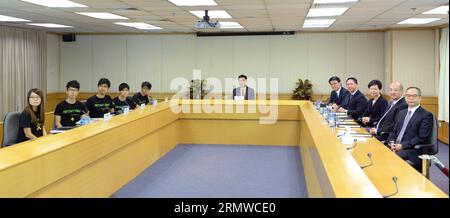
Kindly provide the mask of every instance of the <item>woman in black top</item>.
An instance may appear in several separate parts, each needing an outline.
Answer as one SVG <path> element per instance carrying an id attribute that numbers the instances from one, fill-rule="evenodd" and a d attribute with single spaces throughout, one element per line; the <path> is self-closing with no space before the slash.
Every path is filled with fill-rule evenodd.
<path id="1" fill-rule="evenodd" d="M 378 122 L 381 118 L 385 112 L 388 106 L 388 102 L 387 101 L 381 94 L 382 85 L 381 81 L 377 80 L 372 80 L 369 84 L 368 86 L 370 94 L 372 97 L 368 102 L 367 109 L 365 113 L 361 119 L 361 124 L 366 127 L 372 127 L 376 126 Z"/>
<path id="2" fill-rule="evenodd" d="M 136 104 L 134 103 L 130 97 L 128 97 L 130 88 L 128 84 L 127 83 L 123 83 L 119 85 L 119 89 L 120 95 L 113 99 L 114 107 L 116 113 L 123 113 L 123 106 L 129 106 L 129 107 L 131 110 L 136 108 Z"/>
<path id="3" fill-rule="evenodd" d="M 32 140 L 42 136 L 46 135 L 44 124 L 45 118 L 45 112 L 43 100 L 43 94 L 41 90 L 35 88 L 30 90 L 27 95 L 27 105 L 24 110 L 21 114 L 19 120 L 18 143 L 23 141 Z"/>

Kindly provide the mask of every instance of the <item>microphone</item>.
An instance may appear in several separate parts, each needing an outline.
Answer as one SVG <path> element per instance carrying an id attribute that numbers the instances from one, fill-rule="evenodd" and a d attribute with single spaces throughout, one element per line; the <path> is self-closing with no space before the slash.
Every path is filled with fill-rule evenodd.
<path id="1" fill-rule="evenodd" d="M 360 166 L 362 170 L 363 169 L 365 168 L 373 165 L 372 157 L 372 153 L 369 152 L 367 155 L 370 161 L 370 163 L 366 165 L 362 166 Z"/>
<path id="2" fill-rule="evenodd" d="M 356 148 L 357 142 L 356 144 L 357 140 L 358 139 L 354 139 L 354 143 L 353 143 L 352 147 L 349 147 L 345 149 L 350 150 L 354 148 L 355 146 Z"/>
<path id="3" fill-rule="evenodd" d="M 395 189 L 396 189 L 394 193 L 388 195 L 384 195 L 383 198 L 388 198 L 397 194 L 398 192 L 398 187 L 397 180 L 398 180 L 396 176 L 395 176 L 393 177 L 392 178 L 392 179 L 395 185 Z"/>

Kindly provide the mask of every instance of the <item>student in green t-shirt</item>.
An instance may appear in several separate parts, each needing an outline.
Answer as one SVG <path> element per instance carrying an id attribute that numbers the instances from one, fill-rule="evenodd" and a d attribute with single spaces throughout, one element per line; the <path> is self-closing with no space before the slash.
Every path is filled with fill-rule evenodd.
<path id="1" fill-rule="evenodd" d="M 80 85 L 78 81 L 73 80 L 66 83 L 66 90 L 67 98 L 63 101 L 59 103 L 56 107 L 54 114 L 56 128 L 67 127 L 71 127 L 76 126 L 76 123 L 80 120 L 81 116 L 87 114 L 87 110 L 84 104 L 77 100 L 77 97 L 79 93 Z"/>
<path id="2" fill-rule="evenodd" d="M 146 82 L 142 82 L 141 87 L 141 91 L 135 94 L 132 98 L 133 102 L 137 105 L 145 104 L 146 105 L 150 103 L 150 98 L 149 93 L 152 88 L 152 84 L 150 82 L 144 81 Z"/>
<path id="3" fill-rule="evenodd" d="M 111 97 L 107 94 L 111 84 L 109 80 L 105 78 L 101 78 L 98 83 L 98 90 L 97 94 L 87 99 L 86 106 L 89 112 L 89 116 L 92 118 L 103 118 L 105 113 L 114 113 L 114 105 Z"/>
<path id="4" fill-rule="evenodd" d="M 122 83 L 119 85 L 119 89 L 120 95 L 116 97 L 113 99 L 114 107 L 116 113 L 120 114 L 124 112 L 123 109 L 124 106 L 128 106 L 130 110 L 134 109 L 136 108 L 136 104 L 132 101 L 131 97 L 127 96 L 129 95 L 130 86 L 126 83 Z"/>

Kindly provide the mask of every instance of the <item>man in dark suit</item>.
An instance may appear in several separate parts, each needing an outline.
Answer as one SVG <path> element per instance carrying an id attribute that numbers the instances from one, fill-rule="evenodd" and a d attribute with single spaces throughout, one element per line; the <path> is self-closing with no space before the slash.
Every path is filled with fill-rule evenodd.
<path id="1" fill-rule="evenodd" d="M 233 89 L 233 99 L 236 99 L 236 96 L 243 96 L 244 98 L 244 100 L 255 100 L 255 90 L 247 86 L 247 76 L 243 75 L 240 75 L 238 78 L 240 87 Z"/>
<path id="2" fill-rule="evenodd" d="M 372 98 L 368 101 L 367 105 L 367 109 L 360 122 L 363 126 L 368 127 L 374 127 L 379 121 L 385 112 L 388 106 L 388 102 L 387 101 L 381 93 L 382 86 L 382 82 L 378 80 L 372 80 L 368 85 L 369 91 Z"/>
<path id="3" fill-rule="evenodd" d="M 365 96 L 358 89 L 358 82 L 356 78 L 352 77 L 348 78 L 346 82 L 349 93 L 342 103 L 341 106 L 333 106 L 335 112 L 345 113 L 350 116 L 354 119 L 356 120 L 361 117 L 365 112 L 367 108 L 367 100 Z"/>
<path id="4" fill-rule="evenodd" d="M 392 151 L 395 151 L 402 159 L 411 161 L 418 171 L 421 171 L 422 163 L 418 151 L 414 149 L 414 146 L 420 144 L 425 144 L 432 131 L 433 123 L 433 115 L 420 106 L 421 98 L 421 90 L 416 87 L 409 87 L 406 91 L 405 98 L 408 108 L 399 112 L 396 121 L 394 129 L 389 136 L 389 145 Z"/>
<path id="5" fill-rule="evenodd" d="M 339 77 L 335 76 L 334 76 L 329 79 L 329 83 L 332 89 L 328 103 L 328 104 L 332 104 L 341 105 L 342 102 L 346 97 L 349 93 L 346 89 L 342 87 L 341 81 Z"/>
<path id="6" fill-rule="evenodd" d="M 399 111 L 408 108 L 408 106 L 403 96 L 404 91 L 402 83 L 396 82 L 389 85 L 389 95 L 391 99 L 388 105 L 388 108 L 379 121 L 375 127 L 370 129 L 370 133 L 376 137 L 380 141 L 387 141 L 389 134 L 393 131 L 395 123 L 395 118 Z"/>

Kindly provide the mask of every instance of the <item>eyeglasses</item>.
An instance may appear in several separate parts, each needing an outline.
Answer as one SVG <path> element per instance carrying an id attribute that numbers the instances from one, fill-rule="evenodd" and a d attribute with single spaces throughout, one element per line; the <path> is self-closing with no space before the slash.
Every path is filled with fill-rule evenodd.
<path id="1" fill-rule="evenodd" d="M 73 91 L 74 92 L 79 90 L 74 88 L 73 88 L 69 88 L 68 91 Z"/>
<path id="2" fill-rule="evenodd" d="M 411 95 L 405 95 L 406 98 L 416 98 L 420 96 L 416 94 L 415 94 Z"/>

